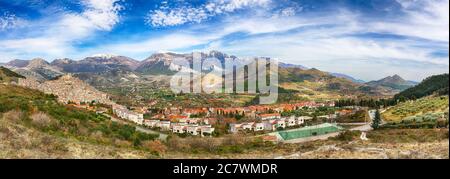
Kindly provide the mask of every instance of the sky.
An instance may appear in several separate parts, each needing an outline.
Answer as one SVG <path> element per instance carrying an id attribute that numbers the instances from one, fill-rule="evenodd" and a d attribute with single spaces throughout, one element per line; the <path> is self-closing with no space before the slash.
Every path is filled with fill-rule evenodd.
<path id="1" fill-rule="evenodd" d="M 366 81 L 378 79 L 391 75 L 398 74 L 406 79 L 419 81 L 433 74 L 449 73 L 449 0 L 169 0 L 34 0 L 0 0 L 0 63 L 16 59 L 30 59 L 39 57 L 50 61 L 60 58 L 70 58 L 76 60 L 96 54 L 110 54 L 127 56 L 141 61 L 156 52 L 168 52 L 189 53 L 195 51 L 205 52 L 215 50 L 240 57 L 272 57 L 284 62 L 312 67 L 325 71 L 343 73 Z"/>

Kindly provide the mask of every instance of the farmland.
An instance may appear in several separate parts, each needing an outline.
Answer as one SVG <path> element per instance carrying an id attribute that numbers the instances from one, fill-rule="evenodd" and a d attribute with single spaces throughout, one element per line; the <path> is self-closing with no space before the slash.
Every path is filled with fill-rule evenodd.
<path id="1" fill-rule="evenodd" d="M 449 100 L 448 96 L 443 96 L 441 97 L 427 97 L 423 98 L 413 101 L 407 101 L 399 104 L 389 109 L 381 115 L 384 121 L 391 122 L 399 122 L 408 117 L 435 113 L 444 112 L 448 110 L 449 104 Z"/>

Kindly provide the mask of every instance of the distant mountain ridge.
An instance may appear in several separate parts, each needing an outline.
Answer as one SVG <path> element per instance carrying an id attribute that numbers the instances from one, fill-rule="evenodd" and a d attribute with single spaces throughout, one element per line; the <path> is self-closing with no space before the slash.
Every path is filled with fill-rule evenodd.
<path id="1" fill-rule="evenodd" d="M 34 59 L 30 61 L 24 60 L 13 60 L 5 65 L 20 74 L 27 77 L 32 77 L 42 81 L 53 79 L 68 73 L 73 75 L 87 82 L 93 86 L 101 87 L 114 86 L 123 86 L 127 84 L 141 84 L 149 80 L 161 85 L 162 86 L 168 86 L 168 82 L 165 77 L 160 78 L 155 76 L 163 76 L 172 75 L 180 71 L 192 70 L 182 63 L 192 62 L 193 58 L 193 53 L 180 54 L 171 52 L 166 52 L 162 53 L 155 53 L 142 61 L 138 61 L 128 57 L 116 55 L 102 54 L 90 56 L 78 61 L 66 58 L 54 60 L 50 63 L 42 59 Z M 367 83 L 345 74 L 326 72 L 296 64 L 291 64 L 279 62 L 279 72 L 280 82 L 285 83 L 295 83 L 309 81 L 316 84 L 318 90 L 341 92 L 346 94 L 359 93 L 374 95 L 393 95 L 406 88 L 411 87 L 412 83 L 404 80 L 398 76 L 388 77 L 379 81 L 375 81 Z M 246 59 L 239 59 L 235 56 L 230 55 L 217 51 L 211 51 L 207 53 L 200 53 L 201 59 L 216 58 L 222 65 L 215 66 L 207 69 L 204 67 L 203 71 L 209 71 L 215 68 L 223 68 L 223 64 L 228 60 L 232 60 L 237 66 L 242 67 L 247 64 Z M 165 79 L 160 84 L 157 80 Z M 317 90 L 312 88 L 309 90 Z"/>
<path id="2" fill-rule="evenodd" d="M 417 82 L 408 81 L 403 79 L 403 78 L 398 75 L 392 75 L 394 76 L 389 76 L 385 78 L 376 81 L 372 81 L 365 83 L 368 85 L 374 87 L 383 87 L 390 88 L 394 90 L 397 90 L 402 91 L 411 87 L 417 85 Z"/>
<path id="3" fill-rule="evenodd" d="M 367 83 L 363 80 L 357 79 L 351 76 L 345 74 L 339 73 L 329 73 L 332 75 L 336 77 L 343 78 L 347 79 L 353 82 L 362 84 Z"/>
<path id="4" fill-rule="evenodd" d="M 21 75 L 28 77 L 32 77 L 42 81 L 56 78 L 64 74 L 61 70 L 54 66 L 53 66 L 49 63 L 43 59 L 39 58 L 34 58 L 36 59 L 28 60 L 19 60 L 17 59 L 12 61 L 5 64 L 6 67 L 20 74 Z"/>

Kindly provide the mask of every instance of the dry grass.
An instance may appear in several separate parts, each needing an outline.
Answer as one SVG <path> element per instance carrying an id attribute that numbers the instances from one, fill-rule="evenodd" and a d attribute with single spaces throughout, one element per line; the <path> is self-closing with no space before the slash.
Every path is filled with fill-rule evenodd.
<path id="1" fill-rule="evenodd" d="M 12 159 L 16 158 L 25 159 L 35 159 L 48 158 L 52 159 L 57 158 L 80 159 L 89 159 L 93 158 L 97 159 L 102 158 L 108 159 L 119 158 L 154 158 L 154 155 L 142 151 L 126 148 L 121 148 L 104 145 L 98 145 L 85 142 L 81 142 L 75 139 L 70 138 L 66 138 L 50 135 L 34 129 L 26 127 L 18 123 L 4 120 L 0 120 L 0 159 Z"/>
<path id="2" fill-rule="evenodd" d="M 39 127 L 47 127 L 53 124 L 56 120 L 50 117 L 46 114 L 42 112 L 39 112 L 35 113 L 30 116 L 31 122 L 35 125 Z"/>
<path id="3" fill-rule="evenodd" d="M 2 120 L 5 120 L 13 122 L 18 122 L 22 121 L 25 117 L 25 116 L 24 112 L 16 110 L 14 110 L 3 114 Z"/>

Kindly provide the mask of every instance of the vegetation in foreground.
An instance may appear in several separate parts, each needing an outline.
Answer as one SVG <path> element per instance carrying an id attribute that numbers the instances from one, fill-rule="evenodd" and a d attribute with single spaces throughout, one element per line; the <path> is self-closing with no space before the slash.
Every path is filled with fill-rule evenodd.
<path id="1" fill-rule="evenodd" d="M 441 96 L 435 97 L 431 96 L 412 101 L 408 101 L 404 102 L 392 107 L 382 114 L 384 120 L 386 121 L 399 122 L 404 119 L 411 116 L 423 115 L 437 113 L 443 113 L 447 111 L 449 107 L 449 100 L 448 96 Z"/>
<path id="2" fill-rule="evenodd" d="M 38 91 L 28 89 L 14 86 L 0 85 L 0 114 L 1 120 L 5 120 L 57 136 L 75 138 L 79 140 L 94 143 L 129 148 L 140 148 L 147 149 L 144 144 L 153 141 L 159 135 L 147 134 L 136 131 L 135 127 L 127 125 L 123 125 L 112 121 L 108 118 L 100 114 L 70 107 L 64 106 L 58 103 L 55 96 L 51 95 L 47 95 Z"/>

